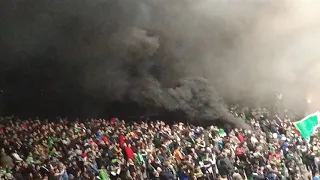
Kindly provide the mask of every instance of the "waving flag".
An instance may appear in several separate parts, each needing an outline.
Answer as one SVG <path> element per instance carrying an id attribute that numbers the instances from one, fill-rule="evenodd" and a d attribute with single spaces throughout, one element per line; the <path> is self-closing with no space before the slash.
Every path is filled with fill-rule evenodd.
<path id="1" fill-rule="evenodd" d="M 319 120 L 320 116 L 320 112 L 316 112 L 307 116 L 301 120 L 293 123 L 294 125 L 300 133 L 302 137 L 306 139 L 307 140 L 309 140 L 311 136 L 315 133 L 317 128 L 318 128 L 320 123 Z"/>
<path id="2" fill-rule="evenodd" d="M 220 128 L 219 131 L 220 137 L 225 137 L 226 135 L 225 131 L 223 130 L 225 129 Z"/>

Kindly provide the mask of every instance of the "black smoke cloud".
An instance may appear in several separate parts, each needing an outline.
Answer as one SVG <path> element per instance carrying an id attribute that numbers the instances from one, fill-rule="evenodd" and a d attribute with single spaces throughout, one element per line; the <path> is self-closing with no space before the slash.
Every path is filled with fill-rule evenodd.
<path id="1" fill-rule="evenodd" d="M 0 1 L 1 14 L 0 18 L 2 86 L 5 92 L 2 96 L 7 107 L 10 102 L 34 101 L 43 108 L 48 103 L 57 105 L 53 109 L 61 107 L 67 111 L 72 106 L 84 105 L 77 112 L 103 105 L 106 102 L 121 102 L 132 101 L 145 108 L 161 108 L 170 111 L 183 111 L 191 120 L 223 120 L 242 126 L 242 121 L 232 116 L 227 109 L 223 99 L 242 100 L 266 96 L 267 92 L 271 92 L 282 88 L 280 84 L 295 84 L 296 78 L 287 75 L 293 75 L 292 66 L 283 68 L 277 64 L 281 50 L 287 49 L 288 40 L 293 38 L 280 34 L 296 27 L 290 25 L 278 29 L 270 26 L 278 23 L 278 18 L 291 13 L 289 3 L 285 1 L 272 2 L 203 0 L 199 1 L 183 0 L 134 0 L 44 0 L 40 1 L 30 0 Z M 275 46 L 275 40 L 283 37 L 281 45 Z M 279 65 L 293 64 L 288 61 Z M 34 98 L 38 93 L 41 97 Z M 13 108 L 17 105 L 10 103 Z M 45 108 L 45 112 L 51 111 Z"/>

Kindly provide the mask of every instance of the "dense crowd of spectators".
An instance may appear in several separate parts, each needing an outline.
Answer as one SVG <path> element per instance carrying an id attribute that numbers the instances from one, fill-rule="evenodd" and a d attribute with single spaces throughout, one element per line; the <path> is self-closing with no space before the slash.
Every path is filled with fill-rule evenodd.
<path id="1" fill-rule="evenodd" d="M 180 123 L 169 125 L 161 121 L 155 121 L 127 122 L 114 118 L 110 120 L 100 119 L 89 119 L 82 122 L 71 122 L 65 119 L 61 119 L 57 122 L 34 120 L 22 120 L 7 118 L 1 119 L 0 136 L 1 154 L 0 179 L 35 180 L 49 179 L 64 180 L 74 179 L 81 180 L 92 179 L 111 180 L 116 179 L 127 180 L 212 180 L 216 179 L 227 180 L 243 180 L 247 179 L 260 180 L 300 180 L 312 179 L 319 180 L 320 156 L 320 141 L 315 137 L 308 142 L 301 138 L 300 134 L 292 125 L 290 119 L 286 118 L 270 117 L 265 109 L 253 111 L 246 115 L 233 109 L 234 114 L 241 117 L 253 128 L 249 130 L 238 128 L 209 126 L 203 127 Z"/>

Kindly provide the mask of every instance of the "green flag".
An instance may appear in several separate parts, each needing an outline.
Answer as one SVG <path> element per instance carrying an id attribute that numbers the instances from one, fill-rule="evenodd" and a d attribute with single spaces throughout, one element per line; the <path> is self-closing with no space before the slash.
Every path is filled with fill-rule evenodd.
<path id="1" fill-rule="evenodd" d="M 135 158 L 138 163 L 139 164 L 140 164 L 144 161 L 143 156 L 139 153 L 137 154 L 136 154 Z"/>
<path id="2" fill-rule="evenodd" d="M 320 112 L 316 112 L 307 116 L 301 120 L 293 123 L 294 125 L 301 134 L 301 136 L 307 140 L 311 139 L 310 138 L 315 132 L 320 123 L 319 124 Z"/>
<path id="3" fill-rule="evenodd" d="M 220 137 L 225 137 L 226 135 L 225 131 L 223 130 L 225 129 L 220 128 L 219 131 Z"/>

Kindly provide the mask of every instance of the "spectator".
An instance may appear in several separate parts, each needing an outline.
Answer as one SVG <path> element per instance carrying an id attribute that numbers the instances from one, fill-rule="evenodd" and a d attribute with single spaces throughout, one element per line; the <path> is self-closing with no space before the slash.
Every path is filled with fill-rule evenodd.
<path id="1" fill-rule="evenodd" d="M 261 109 L 246 110 L 245 120 L 251 125 L 252 130 L 246 130 L 230 126 L 222 127 L 211 126 L 207 128 L 179 123 L 170 126 L 160 121 L 156 121 L 136 123 L 130 123 L 113 118 L 109 121 L 102 119 L 89 119 L 83 122 L 70 122 L 65 119 L 61 119 L 57 122 L 32 120 L 21 121 L 2 118 L 6 125 L 1 128 L 0 139 L 2 149 L 1 158 L 0 178 L 8 178 L 12 176 L 16 179 L 57 179 L 61 180 L 78 179 L 90 179 L 115 180 L 119 179 L 164 180 L 213 180 L 217 179 L 240 180 L 251 179 L 255 180 L 304 179 L 311 177 L 310 172 L 314 174 L 314 179 L 319 179 L 319 154 L 320 144 L 318 138 L 314 137 L 309 143 L 303 140 L 287 118 L 283 121 L 277 117 L 273 117 L 262 107 Z M 242 107 L 232 108 L 233 113 L 243 115 Z"/>

